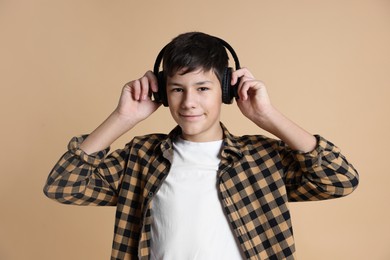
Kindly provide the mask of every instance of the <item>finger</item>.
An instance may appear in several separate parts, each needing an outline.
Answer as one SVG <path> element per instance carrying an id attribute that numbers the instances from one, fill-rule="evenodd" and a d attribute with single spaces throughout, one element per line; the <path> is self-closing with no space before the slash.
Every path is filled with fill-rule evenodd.
<path id="1" fill-rule="evenodd" d="M 145 74 L 145 76 L 148 78 L 151 90 L 153 91 L 151 92 L 158 92 L 158 83 L 157 78 L 153 72 L 149 70 L 149 72 L 148 70 Z"/>
<path id="2" fill-rule="evenodd" d="M 240 96 L 243 100 L 247 100 L 251 94 L 252 93 L 261 88 L 262 82 L 244 77 L 241 85 L 241 81 L 240 83 L 241 87 L 240 85 L 238 92 Z"/>
<path id="3" fill-rule="evenodd" d="M 244 80 L 242 79 L 240 83 L 240 85 L 238 89 L 238 93 L 242 101 L 243 100 L 247 100 L 248 96 L 248 93 L 247 95 L 250 85 L 248 81 L 249 80 Z"/>
<path id="4" fill-rule="evenodd" d="M 141 85 L 140 80 L 136 79 L 138 80 L 135 80 L 130 84 L 129 85 L 132 90 L 134 100 L 140 101 L 138 100 L 140 100 L 141 90 Z"/>
<path id="5" fill-rule="evenodd" d="M 239 78 L 244 77 L 252 78 L 253 79 L 254 77 L 250 71 L 246 68 L 244 67 L 237 70 L 232 73 L 231 84 L 234 85 L 237 83 Z"/>
<path id="6" fill-rule="evenodd" d="M 131 89 L 129 85 L 131 83 L 126 83 L 123 87 L 121 91 L 120 98 L 120 100 L 124 99 L 125 96 L 130 94 L 131 96 Z"/>
<path id="7" fill-rule="evenodd" d="M 140 98 L 142 100 L 146 100 L 148 98 L 149 94 L 149 87 L 150 89 L 149 79 L 145 76 L 143 76 L 140 80 L 141 85 L 140 88 L 141 89 Z"/>

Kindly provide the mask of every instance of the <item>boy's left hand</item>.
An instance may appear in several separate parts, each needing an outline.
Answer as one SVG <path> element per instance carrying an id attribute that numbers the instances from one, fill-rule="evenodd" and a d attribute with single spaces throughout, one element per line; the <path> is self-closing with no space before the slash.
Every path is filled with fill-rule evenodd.
<path id="1" fill-rule="evenodd" d="M 258 124 L 260 119 L 260 121 L 265 120 L 271 111 L 273 109 L 264 83 L 258 80 L 257 81 L 247 68 L 242 68 L 232 73 L 232 85 L 236 84 L 237 81 L 240 77 L 240 82 L 238 87 L 238 91 L 239 99 L 236 99 L 237 104 L 242 113 L 248 118 Z"/>
<path id="2" fill-rule="evenodd" d="M 285 142 L 291 149 L 303 152 L 308 152 L 313 150 L 317 144 L 316 138 L 311 134 L 303 129 L 287 118 L 272 106 L 264 83 L 255 79 L 248 69 L 242 68 L 232 73 L 232 84 L 235 84 L 239 78 L 241 78 L 238 88 L 239 99 L 236 100 L 239 108 L 244 115 L 261 128 L 276 136 Z"/>

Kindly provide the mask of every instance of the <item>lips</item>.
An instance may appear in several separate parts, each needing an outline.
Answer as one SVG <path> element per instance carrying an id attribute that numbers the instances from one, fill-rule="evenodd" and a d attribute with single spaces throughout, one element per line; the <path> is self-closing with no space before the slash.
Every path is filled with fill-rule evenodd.
<path id="1" fill-rule="evenodd" d="M 180 116 L 185 117 L 197 117 L 201 115 L 188 115 L 180 114 Z"/>
<path id="2" fill-rule="evenodd" d="M 185 114 L 179 114 L 181 118 L 188 120 L 196 120 L 202 117 L 203 115 L 204 114 L 199 115 Z"/>

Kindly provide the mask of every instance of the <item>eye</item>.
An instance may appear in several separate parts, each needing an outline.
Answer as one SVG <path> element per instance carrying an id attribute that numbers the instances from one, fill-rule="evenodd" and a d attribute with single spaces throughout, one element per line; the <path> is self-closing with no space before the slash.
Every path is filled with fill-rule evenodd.
<path id="1" fill-rule="evenodd" d="M 209 88 L 207 87 L 202 87 L 198 88 L 198 91 L 202 91 L 201 92 L 209 90 Z"/>
<path id="2" fill-rule="evenodd" d="M 183 92 L 183 89 L 181 88 L 172 88 L 172 90 L 170 91 L 175 92 Z"/>

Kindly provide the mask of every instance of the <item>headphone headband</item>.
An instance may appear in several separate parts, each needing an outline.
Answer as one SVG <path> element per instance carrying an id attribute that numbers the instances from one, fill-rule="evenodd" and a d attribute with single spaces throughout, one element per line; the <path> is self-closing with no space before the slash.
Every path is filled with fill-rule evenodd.
<path id="1" fill-rule="evenodd" d="M 241 68 L 240 65 L 240 63 L 238 57 L 232 46 L 222 39 L 214 36 L 211 36 L 216 39 L 229 51 L 232 56 L 235 63 L 235 69 L 237 70 Z M 155 75 L 158 75 L 160 66 L 166 49 L 169 44 L 169 43 L 163 47 L 160 51 L 155 61 L 153 71 Z"/>

